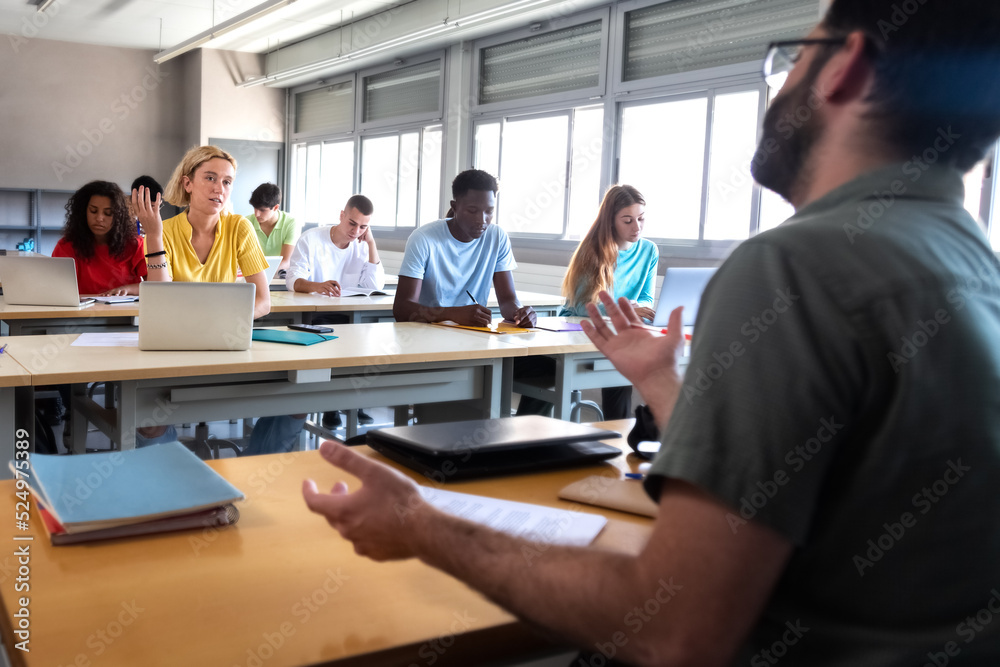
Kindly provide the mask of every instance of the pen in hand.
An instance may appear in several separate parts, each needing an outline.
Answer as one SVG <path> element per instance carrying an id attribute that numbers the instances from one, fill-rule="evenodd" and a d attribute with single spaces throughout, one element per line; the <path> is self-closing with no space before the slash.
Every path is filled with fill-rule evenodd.
<path id="1" fill-rule="evenodd" d="M 476 299 L 469 290 L 465 290 L 467 294 L 475 305 L 479 305 L 477 300 Z"/>

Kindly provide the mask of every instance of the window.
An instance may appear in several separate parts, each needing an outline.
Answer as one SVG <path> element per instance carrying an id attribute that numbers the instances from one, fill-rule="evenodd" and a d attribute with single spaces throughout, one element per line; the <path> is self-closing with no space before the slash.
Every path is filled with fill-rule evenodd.
<path id="1" fill-rule="evenodd" d="M 413 227 L 421 221 L 440 218 L 440 196 L 444 133 L 440 122 L 443 94 L 442 86 L 444 59 L 440 53 L 351 74 L 334 83 L 306 86 L 293 92 L 292 135 L 293 145 L 290 162 L 289 207 L 302 223 L 335 224 L 349 196 L 359 192 L 369 197 L 374 204 L 373 227 Z M 354 80 L 358 80 L 358 95 L 354 95 Z M 356 128 L 354 118 L 361 119 Z"/>
<path id="2" fill-rule="evenodd" d="M 320 207 L 318 222 L 323 225 L 336 224 L 339 220 L 339 214 L 347 201 L 354 193 L 354 141 L 341 141 L 324 143 L 321 150 Z"/>
<path id="3" fill-rule="evenodd" d="M 716 95 L 711 128 L 711 141 L 708 198 L 704 234 L 704 239 L 721 240 L 745 238 L 749 235 L 753 202 L 754 183 L 750 170 L 750 163 L 756 148 L 757 123 L 760 94 L 757 90 Z"/>
<path id="4" fill-rule="evenodd" d="M 300 222 L 324 225 L 336 224 L 344 204 L 353 193 L 354 175 L 354 141 L 349 141 L 323 143 L 299 144 L 293 145 L 290 196 L 292 213 Z"/>
<path id="5" fill-rule="evenodd" d="M 439 125 L 387 135 L 361 137 L 361 191 L 373 201 L 376 210 L 372 220 L 374 226 L 413 227 L 420 223 L 440 218 L 441 152 L 442 129 Z"/>
<path id="6" fill-rule="evenodd" d="M 646 236 L 660 238 L 699 239 L 704 173 L 707 96 L 692 99 L 627 105 L 622 108 L 618 182 L 636 187 L 646 200 Z"/>
<path id="7" fill-rule="evenodd" d="M 513 116 L 478 123 L 475 128 L 474 153 L 475 166 L 498 176 L 501 186 L 495 221 L 509 233 L 579 238 L 593 220 L 600 200 L 600 180 L 604 127 L 603 106 L 589 106 L 544 114 Z"/>

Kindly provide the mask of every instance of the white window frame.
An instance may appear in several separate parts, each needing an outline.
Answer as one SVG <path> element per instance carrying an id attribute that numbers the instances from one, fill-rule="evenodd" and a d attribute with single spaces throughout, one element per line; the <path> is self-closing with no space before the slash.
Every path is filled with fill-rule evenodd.
<path id="1" fill-rule="evenodd" d="M 408 235 L 410 231 L 429 221 L 420 220 L 424 172 L 424 165 L 422 148 L 423 144 L 423 132 L 429 127 L 442 125 L 442 157 L 444 153 L 446 136 L 442 122 L 425 122 L 423 123 L 411 123 L 404 127 L 395 127 L 390 130 L 385 129 L 381 130 L 359 132 L 355 138 L 356 143 L 355 154 L 355 177 L 354 186 L 356 191 L 360 191 L 362 187 L 361 178 L 364 157 L 362 149 L 363 139 L 370 139 L 394 136 L 398 139 L 404 134 L 416 132 L 418 136 L 418 145 L 420 152 L 420 157 L 417 175 L 417 196 L 416 203 L 417 219 L 413 225 L 373 225 L 374 229 L 388 232 L 403 230 Z M 399 200 L 399 180 L 397 176 L 397 209 Z M 400 157 L 397 153 L 397 170 Z M 438 169 L 443 169 L 444 159 Z M 392 216 L 395 220 L 395 211 Z"/>

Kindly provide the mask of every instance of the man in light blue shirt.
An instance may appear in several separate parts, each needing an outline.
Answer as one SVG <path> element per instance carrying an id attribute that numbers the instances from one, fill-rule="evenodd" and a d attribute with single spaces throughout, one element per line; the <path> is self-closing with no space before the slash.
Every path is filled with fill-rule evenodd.
<path id="1" fill-rule="evenodd" d="M 396 321 L 435 322 L 449 320 L 465 325 L 489 326 L 492 315 L 487 305 L 491 284 L 495 291 L 503 318 L 520 326 L 534 327 L 537 316 L 531 307 L 522 307 L 517 299 L 511 272 L 516 267 L 509 239 L 503 229 L 491 224 L 496 204 L 497 180 L 491 175 L 481 170 L 468 170 L 459 174 L 453 181 L 452 217 L 421 226 L 408 239 L 399 275 L 393 310 Z"/>

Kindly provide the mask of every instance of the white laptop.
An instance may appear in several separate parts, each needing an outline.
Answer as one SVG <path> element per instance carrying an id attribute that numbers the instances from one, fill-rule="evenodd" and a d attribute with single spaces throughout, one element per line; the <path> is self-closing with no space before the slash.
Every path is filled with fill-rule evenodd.
<path id="1" fill-rule="evenodd" d="M 264 269 L 265 277 L 268 284 L 272 281 L 278 269 L 279 264 L 282 260 L 282 256 L 266 256 L 265 258 L 268 263 L 268 267 Z"/>
<path id="2" fill-rule="evenodd" d="M 251 283 L 147 282 L 140 284 L 138 337 L 140 350 L 224 350 L 235 351 L 246 350 L 251 346 L 255 285 Z"/>
<path id="3" fill-rule="evenodd" d="M 679 306 L 683 306 L 682 323 L 688 333 L 688 327 L 694 327 L 702 294 L 709 281 L 717 269 L 713 267 L 671 267 L 666 269 L 653 324 L 658 327 L 663 327 L 667 326 L 671 311 Z"/>
<path id="4" fill-rule="evenodd" d="M 93 298 L 81 298 L 78 291 L 74 258 L 34 256 L 0 256 L 0 280 L 2 284 L 4 300 L 11 305 L 26 305 L 71 307 L 78 308 L 91 305 L 95 302 Z"/>

